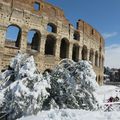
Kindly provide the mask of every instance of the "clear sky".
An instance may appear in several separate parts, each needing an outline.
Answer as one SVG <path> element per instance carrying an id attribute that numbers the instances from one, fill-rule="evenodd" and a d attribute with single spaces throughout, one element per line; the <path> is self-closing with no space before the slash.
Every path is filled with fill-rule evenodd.
<path id="1" fill-rule="evenodd" d="M 120 0 L 46 0 L 46 1 L 55 5 L 63 9 L 65 14 L 65 15 L 71 23 L 75 26 L 78 19 L 82 19 L 84 20 L 97 29 L 100 33 L 104 35 L 106 39 L 106 46 L 116 43 L 114 44 L 120 44 L 120 24 Z"/>
<path id="2" fill-rule="evenodd" d="M 44 0 L 63 9 L 66 17 L 75 27 L 78 19 L 82 19 L 91 25 L 96 29 L 104 36 L 105 40 L 106 52 L 105 57 L 106 55 L 105 61 L 105 65 L 111 67 L 115 67 L 120 68 L 120 0 Z"/>

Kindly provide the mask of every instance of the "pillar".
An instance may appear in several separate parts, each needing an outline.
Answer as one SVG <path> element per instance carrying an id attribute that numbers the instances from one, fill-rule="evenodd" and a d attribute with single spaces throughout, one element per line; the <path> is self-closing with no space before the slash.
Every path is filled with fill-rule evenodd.
<path id="1" fill-rule="evenodd" d="M 58 58 L 59 60 L 60 56 L 60 51 L 61 39 L 60 37 L 57 37 L 56 45 L 55 50 L 56 48 L 55 53 L 56 58 Z"/>
<path id="2" fill-rule="evenodd" d="M 82 60 L 82 47 L 79 47 L 79 60 Z"/>
<path id="3" fill-rule="evenodd" d="M 95 66 L 95 53 L 94 51 L 93 58 L 93 66 Z"/>
<path id="4" fill-rule="evenodd" d="M 88 48 L 87 50 L 87 61 L 89 61 L 90 54 L 90 50 Z"/>
<path id="5" fill-rule="evenodd" d="M 27 30 L 23 30 L 21 36 L 20 44 L 20 48 L 21 52 L 26 52 L 27 46 L 27 33 L 28 35 Z"/>
<path id="6" fill-rule="evenodd" d="M 4 48 L 5 41 L 6 37 L 5 39 L 7 28 L 6 26 L 0 26 L 0 48 Z"/>
<path id="7" fill-rule="evenodd" d="M 4 49 L 5 40 L 6 38 L 5 39 L 7 27 L 3 26 L 0 26 L 0 72 L 2 69 L 2 60 L 4 52 L 5 52 Z"/>
<path id="8" fill-rule="evenodd" d="M 41 42 L 40 47 L 40 52 L 43 56 L 45 53 L 45 46 L 47 35 L 43 35 L 45 34 L 41 35 L 41 40 L 40 44 Z"/>
<path id="9" fill-rule="evenodd" d="M 68 55 L 69 53 L 68 58 L 72 60 L 72 56 L 73 48 L 73 43 L 70 43 L 69 46 L 69 51 Z"/>

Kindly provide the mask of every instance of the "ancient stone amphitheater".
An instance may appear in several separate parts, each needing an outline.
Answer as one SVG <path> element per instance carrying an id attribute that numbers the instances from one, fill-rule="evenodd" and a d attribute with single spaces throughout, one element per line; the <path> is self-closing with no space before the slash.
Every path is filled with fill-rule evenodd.
<path id="1" fill-rule="evenodd" d="M 78 20 L 77 23 L 77 28 L 74 28 L 66 18 L 65 19 L 64 13 L 61 9 L 50 4 L 42 0 L 0 0 L 0 70 L 4 69 L 9 63 L 10 59 L 16 55 L 18 51 L 26 52 L 34 56 L 36 64 L 39 70 L 43 71 L 52 69 L 61 59 L 66 58 L 73 59 L 74 61 L 83 60 L 90 60 L 94 67 L 94 69 L 97 75 L 96 79 L 100 85 L 101 83 L 102 85 L 103 77 L 103 73 L 104 67 L 103 69 L 104 61 L 104 40 L 100 33 L 98 32 L 91 26 L 87 23 L 82 20 Z M 16 38 L 12 39 L 11 35 L 16 36 Z M 31 34 L 31 39 L 30 37 Z"/>

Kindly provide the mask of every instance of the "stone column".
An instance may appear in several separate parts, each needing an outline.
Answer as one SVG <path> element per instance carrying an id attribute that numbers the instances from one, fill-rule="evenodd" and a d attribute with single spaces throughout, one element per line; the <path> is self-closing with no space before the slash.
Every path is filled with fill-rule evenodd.
<path id="1" fill-rule="evenodd" d="M 4 48 L 5 40 L 7 38 L 5 38 L 7 30 L 7 27 L 5 26 L 0 26 L 0 48 Z"/>
<path id="2" fill-rule="evenodd" d="M 102 65 L 101 62 L 101 56 L 99 56 L 99 68 L 103 68 L 100 66 Z"/>
<path id="3" fill-rule="evenodd" d="M 55 55 L 58 60 L 60 57 L 60 51 L 61 39 L 60 37 L 57 37 L 56 45 L 55 49 L 56 49 L 55 51 Z"/>
<path id="4" fill-rule="evenodd" d="M 88 48 L 87 53 L 87 61 L 89 61 L 90 51 Z"/>
<path id="5" fill-rule="evenodd" d="M 72 56 L 73 48 L 73 43 L 70 43 L 69 46 L 68 58 L 72 60 Z"/>
<path id="6" fill-rule="evenodd" d="M 82 47 L 79 47 L 79 60 L 82 60 Z"/>
<path id="7" fill-rule="evenodd" d="M 0 72 L 2 69 L 2 62 L 3 54 L 4 53 L 0 52 Z"/>
<path id="8" fill-rule="evenodd" d="M 2 69 L 2 61 L 3 55 L 5 51 L 4 50 L 5 41 L 6 37 L 5 39 L 7 28 L 6 26 L 1 26 L 0 24 L 0 72 Z"/>
<path id="9" fill-rule="evenodd" d="M 98 54 L 97 63 L 97 67 L 99 67 L 99 56 Z"/>
<path id="10" fill-rule="evenodd" d="M 45 35 L 41 35 L 41 43 L 40 48 L 40 52 L 43 56 L 45 53 L 45 44 L 47 36 L 48 35 L 43 34 Z"/>
<path id="11" fill-rule="evenodd" d="M 23 30 L 21 36 L 20 44 L 20 48 L 21 52 L 26 52 L 27 46 L 27 33 L 28 35 L 27 30 Z"/>

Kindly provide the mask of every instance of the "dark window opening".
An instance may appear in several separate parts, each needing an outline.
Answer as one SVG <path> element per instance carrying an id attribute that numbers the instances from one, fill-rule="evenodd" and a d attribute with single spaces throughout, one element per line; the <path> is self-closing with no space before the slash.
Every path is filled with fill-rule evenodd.
<path id="1" fill-rule="evenodd" d="M 28 32 L 28 36 L 27 47 L 28 49 L 32 49 L 38 51 L 39 51 L 40 45 L 40 41 L 41 37 L 40 33 L 36 30 L 31 30 Z"/>
<path id="2" fill-rule="evenodd" d="M 97 75 L 96 77 L 96 83 L 98 80 Z"/>
<path id="3" fill-rule="evenodd" d="M 57 33 L 57 29 L 56 25 L 55 25 L 52 23 L 48 23 L 47 27 L 47 31 L 50 32 Z"/>
<path id="4" fill-rule="evenodd" d="M 18 47 L 20 46 L 21 35 L 22 31 L 21 31 L 20 27 L 19 27 L 15 25 L 11 25 L 7 28 L 6 37 L 6 42 L 5 43 L 10 46 L 15 47 L 13 46 Z"/>
<path id="5" fill-rule="evenodd" d="M 53 70 L 51 69 L 46 69 L 43 73 L 43 74 L 47 73 L 51 74 Z"/>
<path id="6" fill-rule="evenodd" d="M 34 4 L 34 9 L 35 11 L 39 11 L 40 9 L 40 3 L 36 2 Z"/>
<path id="7" fill-rule="evenodd" d="M 87 60 L 87 53 L 88 55 L 87 47 L 85 46 L 83 46 L 82 53 L 82 60 Z"/>
<path id="8" fill-rule="evenodd" d="M 92 64 L 93 62 L 94 52 L 92 48 L 90 51 L 89 61 L 90 60 Z"/>
<path id="9" fill-rule="evenodd" d="M 99 67 L 101 67 L 101 54 L 99 57 Z"/>
<path id="10" fill-rule="evenodd" d="M 95 55 L 95 66 L 98 66 L 98 52 L 96 50 Z"/>
<path id="11" fill-rule="evenodd" d="M 94 29 L 92 29 L 91 32 L 92 35 L 94 35 Z"/>
<path id="12" fill-rule="evenodd" d="M 98 83 L 100 86 L 101 82 L 101 76 L 98 76 Z"/>
<path id="13" fill-rule="evenodd" d="M 78 40 L 79 41 L 80 40 L 80 36 L 79 32 L 75 31 L 73 37 L 74 40 Z"/>
<path id="14" fill-rule="evenodd" d="M 77 45 L 73 45 L 73 49 L 72 58 L 75 62 L 78 62 L 79 58 L 79 46 Z"/>
<path id="15" fill-rule="evenodd" d="M 61 40 L 60 53 L 60 58 L 64 59 L 62 58 L 68 58 L 69 54 L 69 44 L 67 39 L 63 39 Z"/>
<path id="16" fill-rule="evenodd" d="M 56 43 L 56 38 L 54 36 L 50 35 L 48 35 L 46 40 L 45 49 L 45 54 L 48 55 L 55 55 L 55 51 Z"/>

